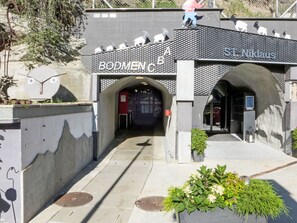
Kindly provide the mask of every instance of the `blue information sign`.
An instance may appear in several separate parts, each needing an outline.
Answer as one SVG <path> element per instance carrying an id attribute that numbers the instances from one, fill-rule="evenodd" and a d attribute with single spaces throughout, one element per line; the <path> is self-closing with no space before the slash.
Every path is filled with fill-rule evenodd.
<path id="1" fill-rule="evenodd" d="M 246 110 L 253 110 L 254 108 L 254 96 L 246 96 L 245 99 L 245 104 Z"/>

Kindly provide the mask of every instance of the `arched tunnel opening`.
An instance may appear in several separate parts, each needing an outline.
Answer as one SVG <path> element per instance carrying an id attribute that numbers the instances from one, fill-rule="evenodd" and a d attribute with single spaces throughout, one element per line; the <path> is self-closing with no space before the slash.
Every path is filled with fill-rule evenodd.
<path id="1" fill-rule="evenodd" d="M 254 128 L 255 138 L 267 144 L 276 148 L 281 148 L 284 142 L 283 118 L 284 114 L 284 96 L 279 84 L 271 71 L 263 66 L 252 64 L 242 64 L 231 69 L 217 82 L 209 95 L 205 105 L 203 116 L 203 129 L 214 134 L 219 133 L 236 133 L 244 140 L 243 134 L 247 131 L 243 128 L 244 124 L 244 114 L 250 110 L 254 110 Z M 249 107 L 247 103 L 252 103 L 252 107 Z"/>
<path id="2" fill-rule="evenodd" d="M 104 89 L 100 94 L 100 106 L 99 104 L 100 115 L 98 118 L 99 133 L 98 148 L 98 154 L 101 154 L 110 144 L 115 138 L 116 134 L 120 131 L 127 131 L 131 129 L 137 129 L 137 135 L 146 134 L 149 129 L 150 133 L 157 126 L 161 131 L 158 132 L 159 135 L 162 130 L 162 134 L 164 136 L 168 130 L 167 124 L 168 122 L 168 118 L 164 113 L 165 110 L 171 107 L 172 101 L 172 95 L 168 92 L 167 88 L 155 79 L 143 76 L 131 76 L 119 79 Z"/>

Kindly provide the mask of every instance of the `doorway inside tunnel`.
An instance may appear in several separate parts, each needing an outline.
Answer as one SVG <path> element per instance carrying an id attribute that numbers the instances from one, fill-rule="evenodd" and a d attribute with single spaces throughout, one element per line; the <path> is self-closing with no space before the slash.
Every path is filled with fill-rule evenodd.
<path id="1" fill-rule="evenodd" d="M 253 98 L 254 92 L 250 89 L 243 87 L 236 87 L 232 85 L 232 84 L 225 80 L 220 80 L 213 89 L 208 99 L 204 110 L 203 119 L 203 127 L 209 135 L 228 133 L 235 134 L 242 139 L 244 138 L 245 127 L 246 123 L 253 122 L 256 120 L 254 118 L 251 119 L 247 114 L 255 110 L 254 101 L 253 102 L 253 106 L 251 105 L 247 106 L 247 99 Z M 254 128 L 254 124 L 250 124 L 253 128 Z"/>
<path id="2" fill-rule="evenodd" d="M 149 85 L 144 82 L 143 84 L 130 87 L 122 89 L 119 93 L 119 128 L 140 128 L 138 127 L 146 128 L 153 127 L 162 122 L 163 116 L 163 110 L 162 93 L 157 89 Z"/>

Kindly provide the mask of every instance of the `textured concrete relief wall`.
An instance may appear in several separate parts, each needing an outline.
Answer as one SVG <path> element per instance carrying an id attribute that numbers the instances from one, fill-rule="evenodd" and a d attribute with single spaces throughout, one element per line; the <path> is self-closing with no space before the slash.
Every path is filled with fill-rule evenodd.
<path id="1" fill-rule="evenodd" d="M 24 217 L 25 222 L 29 221 L 33 216 L 37 214 L 39 210 L 58 194 L 65 185 L 80 171 L 91 162 L 93 157 L 92 142 L 92 137 L 85 134 L 83 134 L 79 137 L 74 137 L 71 130 L 74 126 L 69 125 L 68 121 L 65 121 L 63 126 L 61 135 L 59 139 L 53 143 L 57 145 L 54 153 L 48 151 L 44 154 L 39 154 L 35 159 L 33 163 L 24 170 L 23 185 L 25 193 L 24 196 L 24 202 L 25 206 Z"/>
<path id="2" fill-rule="evenodd" d="M 282 106 L 274 105 L 272 105 L 265 109 L 263 113 L 259 115 L 257 119 L 256 118 L 257 139 L 268 144 L 273 147 L 279 149 L 283 146 L 284 141 L 282 124 L 283 120 L 284 110 Z"/>
<path id="3" fill-rule="evenodd" d="M 22 203 L 21 176 L 21 138 L 21 134 L 20 129 L 0 129 L 0 221 L 5 222 L 14 223 L 23 221 L 22 216 Z M 13 157 L 15 159 L 10 159 Z"/>
<path id="4" fill-rule="evenodd" d="M 249 89 L 249 91 L 254 92 L 256 96 L 255 100 L 256 106 L 255 105 L 256 117 L 256 134 L 257 139 L 275 148 L 279 149 L 283 146 L 284 140 L 284 136 L 283 121 L 285 104 L 284 99 L 284 95 L 282 90 L 279 84 L 276 79 L 272 74 L 271 71 L 261 66 L 253 64 L 241 64 L 228 72 L 223 78 L 233 85 L 233 86 L 238 87 Z"/>
<path id="5" fill-rule="evenodd" d="M 33 161 L 38 154 L 44 154 L 49 151 L 49 152 L 54 153 L 58 147 L 58 144 L 63 132 L 65 121 L 68 123 L 71 135 L 76 139 L 80 138 L 84 134 L 88 137 L 92 137 L 92 112 L 82 113 L 72 114 L 53 116 L 47 116 L 43 117 L 22 119 L 21 121 L 22 137 L 22 169 L 24 169 L 33 162 Z"/>

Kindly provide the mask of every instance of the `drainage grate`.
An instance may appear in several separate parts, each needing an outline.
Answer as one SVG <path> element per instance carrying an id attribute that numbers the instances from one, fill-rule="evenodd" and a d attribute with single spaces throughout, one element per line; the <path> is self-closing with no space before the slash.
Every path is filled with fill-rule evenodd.
<path id="1" fill-rule="evenodd" d="M 141 209 L 147 211 L 162 211 L 163 209 L 163 203 L 164 197 L 160 196 L 151 196 L 149 197 L 145 197 L 140 199 L 135 202 L 136 206 Z"/>
<path id="2" fill-rule="evenodd" d="M 70 192 L 72 193 L 68 193 L 62 196 L 55 201 L 55 205 L 56 204 L 60 206 L 67 207 L 75 207 L 82 206 L 88 203 L 93 199 L 92 195 L 89 194 L 84 192 Z"/>

